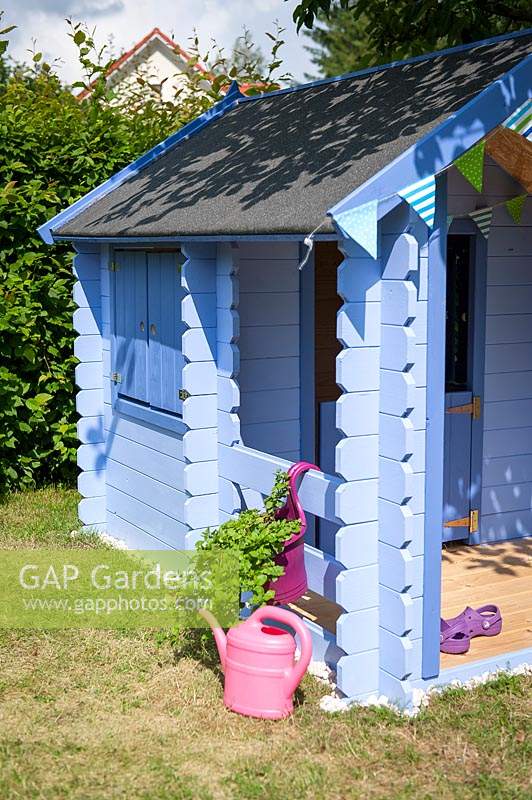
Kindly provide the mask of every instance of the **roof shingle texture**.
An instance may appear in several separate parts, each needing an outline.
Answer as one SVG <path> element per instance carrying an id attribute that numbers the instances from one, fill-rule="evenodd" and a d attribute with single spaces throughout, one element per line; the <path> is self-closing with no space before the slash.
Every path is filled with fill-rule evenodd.
<path id="1" fill-rule="evenodd" d="M 322 221 L 325 211 L 361 185 L 531 52 L 532 34 L 392 67 L 365 75 L 355 76 L 241 103 L 177 145 L 55 231 L 56 235 L 78 237 L 149 237 L 244 234 L 306 234 Z"/>

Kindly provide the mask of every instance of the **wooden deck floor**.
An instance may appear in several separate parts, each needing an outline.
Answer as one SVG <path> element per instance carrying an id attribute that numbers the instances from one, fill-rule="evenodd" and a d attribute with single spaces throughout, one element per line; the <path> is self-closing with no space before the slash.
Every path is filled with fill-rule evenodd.
<path id="1" fill-rule="evenodd" d="M 445 546 L 442 552 L 442 616 L 450 618 L 457 615 L 468 605 L 474 608 L 490 603 L 498 605 L 501 609 L 503 620 L 503 631 L 496 637 L 478 637 L 472 640 L 469 652 L 464 655 L 441 654 L 441 669 L 453 667 L 532 646 L 532 538 L 482 546 Z M 289 608 L 301 616 L 314 622 L 335 634 L 337 618 L 344 612 L 340 606 L 310 591 Z"/>
<path id="2" fill-rule="evenodd" d="M 494 637 L 477 637 L 472 640 L 469 652 L 463 655 L 441 654 L 441 669 L 448 668 L 532 646 L 532 539 L 528 538 L 481 546 L 452 546 L 444 548 L 442 555 L 442 617 L 447 618 L 455 616 L 468 605 L 474 608 L 490 603 L 498 605 L 502 611 L 503 627 L 501 634 Z"/>

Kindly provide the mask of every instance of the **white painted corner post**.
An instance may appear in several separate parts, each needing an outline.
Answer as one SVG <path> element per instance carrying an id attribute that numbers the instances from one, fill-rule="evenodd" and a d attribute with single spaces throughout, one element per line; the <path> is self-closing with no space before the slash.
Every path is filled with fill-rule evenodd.
<path id="1" fill-rule="evenodd" d="M 344 347 L 337 359 L 337 382 L 343 390 L 336 407 L 336 425 L 343 436 L 336 448 L 336 471 L 344 479 L 336 492 L 336 514 L 343 524 L 336 534 L 335 555 L 345 568 L 336 578 L 336 600 L 345 610 L 337 622 L 337 643 L 346 653 L 338 662 L 337 682 L 339 687 L 347 696 L 362 698 L 378 691 L 379 657 L 379 579 L 378 554 L 379 384 L 380 372 L 379 351 L 381 331 L 380 318 L 380 261 L 372 258 L 354 242 L 344 239 L 338 244 L 345 257 L 338 271 L 338 292 L 344 301 L 337 318 L 338 338 Z"/>
<path id="2" fill-rule="evenodd" d="M 79 390 L 76 397 L 76 410 L 80 417 L 77 423 L 78 440 L 77 463 L 81 471 L 78 477 L 78 488 L 82 498 L 78 507 L 79 517 L 85 529 L 104 531 L 106 522 L 105 499 L 104 391 L 104 377 L 109 368 L 109 293 L 108 248 L 76 242 L 73 269 L 76 280 L 73 295 L 77 308 L 74 314 L 73 325 L 78 335 L 74 343 L 74 352 L 80 363 L 76 366 L 75 381 Z"/>
<path id="3" fill-rule="evenodd" d="M 218 373 L 218 443 L 220 447 L 228 447 L 241 442 L 239 417 L 240 391 L 237 379 L 240 368 L 240 352 L 238 344 L 240 332 L 240 322 L 238 309 L 239 299 L 239 252 L 237 243 L 224 243 L 217 246 L 217 339 L 218 357 L 217 361 Z M 224 522 L 241 510 L 241 498 L 236 485 L 225 477 L 220 470 L 219 481 L 219 496 L 220 522 Z"/>
<path id="4" fill-rule="evenodd" d="M 216 245 L 205 243 L 184 244 L 183 250 L 186 260 L 182 268 L 182 285 L 185 291 L 182 303 L 182 318 L 186 328 L 182 340 L 182 350 L 185 361 L 182 382 L 182 389 L 186 396 L 182 406 L 183 421 L 188 428 L 183 437 L 184 471 L 184 488 L 187 498 L 184 504 L 184 522 L 187 528 L 184 544 L 185 549 L 192 549 L 206 527 L 218 525 L 217 405 L 217 367 L 216 254 Z"/>
<path id="5" fill-rule="evenodd" d="M 416 322 L 418 313 L 417 288 L 412 279 L 419 266 L 419 247 L 416 238 L 408 232 L 387 234 L 382 237 L 383 247 L 381 354 L 380 437 L 379 455 L 380 465 L 379 499 L 380 629 L 380 673 L 379 690 L 388 696 L 405 702 L 410 692 L 407 680 L 414 670 L 414 650 L 411 637 L 415 624 L 415 611 L 413 597 L 420 595 L 422 571 L 417 559 L 412 556 L 412 545 L 416 537 L 415 499 L 419 493 L 419 479 L 414 470 L 413 457 L 416 447 L 416 434 L 411 417 L 416 401 L 415 364 L 425 353 L 416 347 Z"/>

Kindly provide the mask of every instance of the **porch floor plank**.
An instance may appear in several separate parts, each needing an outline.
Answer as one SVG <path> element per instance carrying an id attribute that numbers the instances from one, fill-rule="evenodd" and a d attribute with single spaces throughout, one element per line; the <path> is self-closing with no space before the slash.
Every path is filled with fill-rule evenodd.
<path id="1" fill-rule="evenodd" d="M 449 668 L 532 646 L 532 538 L 524 538 L 486 545 L 470 546 L 465 545 L 444 547 L 442 558 L 442 617 L 447 618 L 455 616 L 463 610 L 466 605 L 476 608 L 491 603 L 500 606 L 503 619 L 502 633 L 494 637 L 478 637 L 472 640 L 469 652 L 463 655 L 441 654 L 441 669 Z"/>

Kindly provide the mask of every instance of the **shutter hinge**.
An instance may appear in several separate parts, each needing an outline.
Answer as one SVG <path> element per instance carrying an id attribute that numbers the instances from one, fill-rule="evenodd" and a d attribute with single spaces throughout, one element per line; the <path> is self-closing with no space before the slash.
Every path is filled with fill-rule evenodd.
<path id="1" fill-rule="evenodd" d="M 122 382 L 122 378 L 121 374 L 117 372 L 113 372 L 111 375 L 111 380 L 116 384 L 118 384 Z"/>
<path id="2" fill-rule="evenodd" d="M 188 399 L 191 395 L 188 391 L 184 389 L 180 389 L 178 392 L 178 396 L 181 401 L 184 401 Z"/>
<path id="3" fill-rule="evenodd" d="M 109 269 L 110 272 L 117 272 L 119 269 L 119 265 L 115 262 L 111 262 Z"/>
<path id="4" fill-rule="evenodd" d="M 443 527 L 449 528 L 458 527 L 466 527 L 469 529 L 469 533 L 474 533 L 478 531 L 479 515 L 478 509 L 472 509 L 467 517 L 449 521 L 444 523 Z"/>

